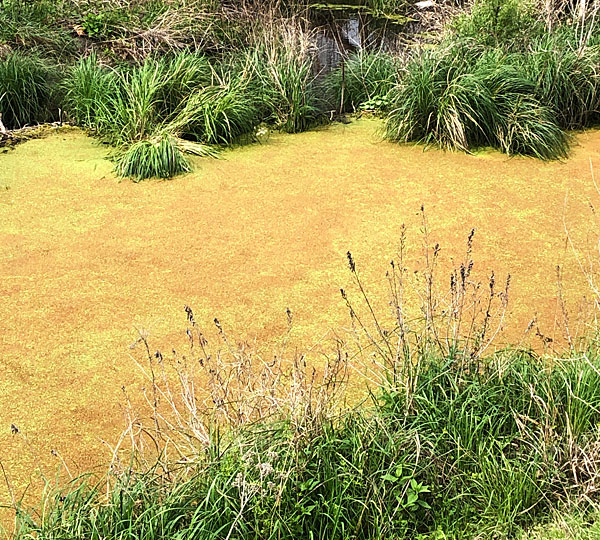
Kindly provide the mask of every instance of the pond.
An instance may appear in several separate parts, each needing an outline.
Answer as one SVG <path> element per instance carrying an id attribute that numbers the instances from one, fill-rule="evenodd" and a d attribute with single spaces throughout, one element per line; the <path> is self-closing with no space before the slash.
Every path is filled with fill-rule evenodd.
<path id="1" fill-rule="evenodd" d="M 597 239 L 590 203 L 598 200 L 590 172 L 590 163 L 600 163 L 600 131 L 578 134 L 570 160 L 548 163 L 489 152 L 470 155 L 391 144 L 380 140 L 378 120 L 365 119 L 295 135 L 272 135 L 266 142 L 226 151 L 220 159 L 197 159 L 195 172 L 166 181 L 118 181 L 106 156 L 108 149 L 74 128 L 63 130 L 0 155 L 0 269 L 0 355 L 3 372 L 0 395 L 2 460 L 17 490 L 25 487 L 36 464 L 49 473 L 59 462 L 50 452 L 57 449 L 75 474 L 109 457 L 102 440 L 114 441 L 122 427 L 122 387 L 139 394 L 142 379 L 129 346 L 138 337 L 137 329 L 148 331 L 153 348 L 185 345 L 185 304 L 192 307 L 200 324 L 209 327 L 216 316 L 232 336 L 268 346 L 286 330 L 286 308 L 294 313 L 293 346 L 327 346 L 333 332 L 342 336 L 350 321 L 338 289 L 353 290 L 345 253 L 351 250 L 377 310 L 388 310 L 385 274 L 390 259 L 396 256 L 402 223 L 407 225 L 410 268 L 422 267 L 421 205 L 425 206 L 431 241 L 441 244 L 440 278 L 445 287 L 448 267 L 462 258 L 468 233 L 474 227 L 474 276 L 484 282 L 494 269 L 499 282 L 512 273 L 509 310 L 497 347 L 507 343 L 540 346 L 534 332 L 523 338 L 528 323 L 536 316 L 541 333 L 560 342 L 562 313 L 557 297 L 556 266 L 562 264 L 564 297 L 572 313 L 588 288 L 564 232 L 567 228 L 575 246 L 585 254 Z M 9 425 L 16 424 L 27 438 L 10 435 Z"/>

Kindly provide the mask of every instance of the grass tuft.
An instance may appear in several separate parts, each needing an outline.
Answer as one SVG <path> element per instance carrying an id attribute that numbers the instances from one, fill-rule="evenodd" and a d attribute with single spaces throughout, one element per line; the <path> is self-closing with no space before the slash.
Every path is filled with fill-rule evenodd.
<path id="1" fill-rule="evenodd" d="M 529 53 L 522 58 L 524 72 L 535 85 L 535 94 L 539 101 L 551 108 L 557 119 L 558 124 L 564 129 L 579 129 L 598 124 L 600 107 L 600 46 L 596 45 L 586 45 L 582 48 L 578 46 L 569 31 L 561 30 L 536 39 L 531 43 Z"/>
<path id="2" fill-rule="evenodd" d="M 51 120 L 58 114 L 58 107 L 54 108 L 54 84 L 58 76 L 57 71 L 39 56 L 14 51 L 0 58 L 0 112 L 2 116 L 2 120 L 7 129 L 14 129 Z"/>
<path id="3" fill-rule="evenodd" d="M 409 62 L 395 93 L 392 108 L 388 116 L 385 131 L 387 139 L 403 142 L 417 141 L 436 144 L 444 148 L 468 151 L 481 146 L 492 146 L 510 155 L 516 154 L 529 155 L 542 159 L 561 159 L 568 155 L 569 139 L 556 122 L 553 107 L 536 97 L 536 85 L 518 63 L 519 58 L 498 50 L 483 51 L 468 42 L 425 53 Z"/>
<path id="4" fill-rule="evenodd" d="M 191 167 L 176 139 L 168 134 L 162 134 L 155 137 L 138 141 L 134 143 L 118 154 L 115 160 L 115 171 L 119 176 L 131 178 L 137 181 L 150 178 L 170 178 L 178 174 L 191 171 Z"/>

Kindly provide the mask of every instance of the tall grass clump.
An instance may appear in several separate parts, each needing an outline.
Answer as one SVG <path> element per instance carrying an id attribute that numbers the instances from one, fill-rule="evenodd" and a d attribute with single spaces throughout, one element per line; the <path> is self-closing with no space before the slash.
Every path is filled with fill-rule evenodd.
<path id="1" fill-rule="evenodd" d="M 263 120 L 271 124 L 276 128 L 288 133 L 302 132 L 315 123 L 322 113 L 323 105 L 316 82 L 316 77 L 313 71 L 313 63 L 316 52 L 313 33 L 305 29 L 302 21 L 291 18 L 277 21 L 269 28 L 261 28 L 253 38 L 253 44 L 246 54 L 246 60 L 240 67 L 252 80 L 250 91 L 254 92 L 258 104 L 262 110 Z"/>
<path id="2" fill-rule="evenodd" d="M 468 150 L 472 141 L 478 142 L 486 140 L 485 120 L 491 121 L 494 114 L 494 106 L 480 79 L 471 75 L 468 70 L 469 64 L 450 49 L 445 51 L 427 52 L 407 65 L 396 90 L 386 125 L 386 136 L 390 139 L 405 142 L 412 141 L 435 142 L 444 147 Z"/>
<path id="3" fill-rule="evenodd" d="M 173 81 L 172 74 L 170 67 L 164 59 L 146 59 L 142 64 L 131 69 L 124 69 L 117 72 L 119 83 L 120 93 L 112 100 L 118 113 L 114 131 L 118 141 L 136 141 L 152 135 L 165 123 L 165 115 L 173 114 L 173 111 L 165 110 L 164 94 L 168 91 Z"/>
<path id="4" fill-rule="evenodd" d="M 210 61 L 206 55 L 196 52 L 183 52 L 175 55 L 168 59 L 168 71 L 169 77 L 167 83 L 164 88 L 162 98 L 164 110 L 162 112 L 168 114 L 180 107 L 182 102 L 186 100 L 190 94 L 199 89 L 209 86 L 214 83 L 214 71 Z"/>
<path id="5" fill-rule="evenodd" d="M 424 52 L 409 62 L 395 92 L 391 109 L 386 121 L 385 134 L 388 139 L 403 142 L 416 141 L 439 145 L 444 148 L 467 151 L 482 146 L 492 146 L 510 155 L 515 154 L 531 155 L 543 159 L 564 158 L 568 152 L 568 138 L 555 121 L 552 108 L 535 98 L 536 85 L 516 63 L 512 56 L 499 50 L 483 51 L 478 47 L 462 43 L 437 50 Z"/>
<path id="6" fill-rule="evenodd" d="M 152 177 L 166 178 L 176 173 L 190 171 L 190 165 L 183 153 L 206 155 L 214 153 L 204 144 L 217 142 L 214 132 L 204 128 L 194 129 L 201 114 L 198 103 L 215 97 L 213 68 L 204 56 L 188 53 L 181 53 L 173 57 L 149 58 L 138 66 L 117 68 L 103 66 L 94 55 L 80 61 L 71 71 L 64 84 L 66 110 L 78 124 L 92 130 L 101 138 L 121 149 L 116 154 L 116 173 L 138 179 Z M 219 99 L 211 99 L 211 112 L 224 126 L 225 138 L 232 129 L 227 106 L 219 106 Z M 192 132 L 197 135 L 197 144 L 183 141 L 181 137 Z"/>
<path id="7" fill-rule="evenodd" d="M 56 87 L 58 72 L 40 57 L 34 54 L 27 54 L 15 51 L 0 58 L 0 112 L 2 116 L 2 120 L 8 130 L 28 125 L 40 123 L 51 120 L 58 115 L 58 105 L 55 109 Z"/>
<path id="8" fill-rule="evenodd" d="M 116 123 L 115 113 L 116 107 L 114 102 L 118 97 L 120 90 L 117 77 L 113 70 L 99 63 L 96 55 L 93 54 L 81 60 L 72 68 L 62 84 L 64 95 L 63 101 L 66 111 L 76 124 L 84 128 L 93 130 L 103 136 L 109 133 L 114 127 Z"/>
<path id="9" fill-rule="evenodd" d="M 214 83 L 190 94 L 167 125 L 167 129 L 177 131 L 194 140 L 209 144 L 230 144 L 238 137 L 250 133 L 260 120 L 256 98 L 251 91 L 250 82 L 246 75 L 233 72 L 231 73 L 215 73 Z"/>
<path id="10" fill-rule="evenodd" d="M 332 106 L 341 112 L 352 112 L 364 109 L 374 109 L 385 111 L 389 105 L 391 92 L 397 82 L 400 65 L 400 61 L 390 54 L 382 51 L 370 51 L 362 49 L 347 58 L 340 67 L 327 76 L 326 87 L 331 94 Z"/>
<path id="11" fill-rule="evenodd" d="M 525 73 L 535 85 L 535 94 L 539 101 L 552 108 L 559 124 L 564 129 L 579 129 L 596 124 L 599 118 L 600 104 L 600 46 L 587 44 L 580 47 L 572 33 L 563 29 L 540 37 L 532 42 L 527 53 L 521 59 Z"/>
<path id="12" fill-rule="evenodd" d="M 492 113 L 486 130 L 496 129 L 487 136 L 491 146 L 495 146 L 508 155 L 530 155 L 542 159 L 567 158 L 569 139 L 557 122 L 554 109 L 536 96 L 537 86 L 519 66 L 514 64 L 515 58 L 496 53 L 488 54 L 489 60 L 484 56 L 479 62 L 475 69 L 476 76 L 481 76 L 485 88 L 490 94 L 493 105 L 490 109 Z"/>

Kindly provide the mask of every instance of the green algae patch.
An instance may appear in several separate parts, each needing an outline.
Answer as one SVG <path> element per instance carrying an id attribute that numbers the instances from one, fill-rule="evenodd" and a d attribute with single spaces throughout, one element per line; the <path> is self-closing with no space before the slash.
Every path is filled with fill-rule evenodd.
<path id="1" fill-rule="evenodd" d="M 579 134 L 570 160 L 550 163 L 492 153 L 476 156 L 383 142 L 378 134 L 381 122 L 369 118 L 294 135 L 273 134 L 266 142 L 224 151 L 219 159 L 194 159 L 194 172 L 167 181 L 121 182 L 114 176 L 108 148 L 78 130 L 61 131 L 25 143 L 0 156 L 0 290 L 0 356 L 4 371 L 0 395 L 0 424 L 17 424 L 27 439 L 0 432 L 4 465 L 10 470 L 16 489 L 29 483 L 31 467 L 40 464 L 48 470 L 58 465 L 50 450 L 58 450 L 75 474 L 108 457 L 101 440 L 114 441 L 124 424 L 119 410 L 124 385 L 131 394 L 141 394 L 142 379 L 129 346 L 137 339 L 139 330 L 148 331 L 153 348 L 169 350 L 186 346 L 184 304 L 192 307 L 199 323 L 208 328 L 216 316 L 231 335 L 260 344 L 264 351 L 287 330 L 286 309 L 295 315 L 290 343 L 301 350 L 317 342 L 325 349 L 332 334 L 342 335 L 350 320 L 338 289 L 352 289 L 345 253 L 351 250 L 378 311 L 388 312 L 385 272 L 396 253 L 402 224 L 407 225 L 409 244 L 406 266 L 422 269 L 423 250 L 419 210 L 424 204 L 429 221 L 431 241 L 441 244 L 440 277 L 463 255 L 468 232 L 475 227 L 474 276 L 484 282 L 494 269 L 499 280 L 511 272 L 510 311 L 497 345 L 519 342 L 533 317 L 543 332 L 561 336 L 555 279 L 557 263 L 563 266 L 564 293 L 571 308 L 588 290 L 572 253 L 565 245 L 565 223 L 577 247 L 593 247 L 589 202 L 597 197 L 590 174 L 590 161 L 600 164 L 600 132 Z"/>
<path id="2" fill-rule="evenodd" d="M 112 163 L 107 159 L 108 147 L 87 136 L 78 128 L 67 126 L 56 128 L 41 125 L 37 130 L 31 132 L 30 138 L 26 142 L 13 147 L 3 149 L 0 153 L 0 184 L 10 188 L 25 184 L 31 184 L 31 178 L 41 178 L 62 180 L 58 177 L 74 178 L 81 177 L 87 179 L 99 172 L 103 175 L 111 175 Z M 68 169 L 68 174 L 63 173 Z"/>

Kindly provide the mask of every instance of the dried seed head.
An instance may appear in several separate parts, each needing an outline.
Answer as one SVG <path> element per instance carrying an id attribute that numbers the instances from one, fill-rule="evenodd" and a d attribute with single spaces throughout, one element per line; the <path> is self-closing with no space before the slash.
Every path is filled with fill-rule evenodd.
<path id="1" fill-rule="evenodd" d="M 533 327 L 536 324 L 537 320 L 535 316 L 534 318 L 532 318 L 527 327 L 525 331 L 525 333 L 528 333 Z"/>
<path id="2" fill-rule="evenodd" d="M 245 485 L 245 480 L 243 475 L 240 471 L 236 476 L 232 482 L 232 486 L 237 488 L 241 488 Z"/>
<path id="3" fill-rule="evenodd" d="M 273 473 L 274 469 L 271 463 L 267 462 L 263 463 L 259 463 L 257 464 L 257 468 L 259 469 L 261 476 L 267 476 Z"/>
<path id="4" fill-rule="evenodd" d="M 467 243 L 469 250 L 471 249 L 474 235 L 475 233 L 475 228 L 472 228 L 470 232 L 468 237 L 468 241 Z"/>
<path id="5" fill-rule="evenodd" d="M 348 261 L 350 270 L 354 273 L 356 270 L 355 262 L 354 261 L 352 255 L 350 251 L 348 251 L 347 254 Z"/>
<path id="6" fill-rule="evenodd" d="M 196 323 L 194 317 L 192 309 L 189 306 L 185 305 L 184 307 L 185 313 L 186 311 L 188 321 L 193 325 L 191 326 L 195 326 Z"/>

